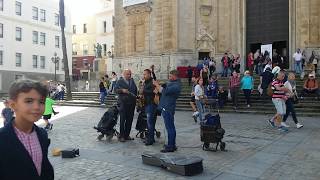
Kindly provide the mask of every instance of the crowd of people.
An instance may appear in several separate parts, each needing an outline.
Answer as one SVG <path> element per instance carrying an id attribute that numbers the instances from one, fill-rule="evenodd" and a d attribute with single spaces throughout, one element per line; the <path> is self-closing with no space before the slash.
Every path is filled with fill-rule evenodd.
<path id="1" fill-rule="evenodd" d="M 315 95 L 318 100 L 320 99 L 320 92 L 316 75 L 319 58 L 313 50 L 310 57 L 306 62 L 306 52 L 301 53 L 300 49 L 292 56 L 295 60 L 295 73 L 287 71 L 289 66 L 287 58 L 274 51 L 272 58 L 266 50 L 263 54 L 258 50 L 254 53 L 249 53 L 247 57 L 246 66 L 246 70 L 242 77 L 240 73 L 240 64 L 246 64 L 241 62 L 240 55 L 233 56 L 229 53 L 225 53 L 221 60 L 222 69 L 221 73 L 221 77 L 229 77 L 228 87 L 220 86 L 218 82 L 218 73 L 208 75 L 207 71 L 208 65 L 205 59 L 201 70 L 197 69 L 192 73 L 188 71 L 189 82 L 193 82 L 192 87 L 190 104 L 193 111 L 192 115 L 196 124 L 199 120 L 202 124 L 206 106 L 222 108 L 228 100 L 232 102 L 233 108 L 236 111 L 238 107 L 238 100 L 241 90 L 245 98 L 246 105 L 249 109 L 252 106 L 251 101 L 251 96 L 254 90 L 254 81 L 253 74 L 256 73 L 258 75 L 260 83 L 256 89 L 262 99 L 267 100 L 271 99 L 277 111 L 274 117 L 269 120 L 270 124 L 278 124 L 279 129 L 285 131 L 288 126 L 285 122 L 290 114 L 291 114 L 298 129 L 304 126 L 298 122 L 295 111 L 294 105 L 299 99 L 303 99 L 307 95 Z M 303 78 L 304 67 L 300 67 L 303 65 L 311 67 L 308 76 L 304 83 L 302 91 L 298 94 L 296 87 L 295 75 L 299 75 Z M 275 121 L 277 119 L 281 120 Z"/>

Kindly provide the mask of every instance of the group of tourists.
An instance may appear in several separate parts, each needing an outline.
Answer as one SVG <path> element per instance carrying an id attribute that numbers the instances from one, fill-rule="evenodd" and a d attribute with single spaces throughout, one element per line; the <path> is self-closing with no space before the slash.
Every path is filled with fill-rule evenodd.
<path id="1" fill-rule="evenodd" d="M 302 51 L 302 53 L 300 49 L 296 49 L 298 50 L 293 54 L 293 58 L 295 63 L 295 72 L 298 74 L 302 74 L 304 71 L 305 67 L 308 67 L 310 70 L 315 72 L 315 74 L 317 74 L 318 62 L 319 64 L 320 57 L 314 52 L 316 51 L 312 51 L 310 56 L 309 59 L 305 50 Z"/>
<path id="2" fill-rule="evenodd" d="M 251 101 L 251 96 L 254 89 L 254 82 L 253 73 L 256 73 L 260 77 L 259 82 L 260 82 L 257 89 L 262 99 L 267 100 L 271 99 L 277 111 L 276 115 L 268 121 L 271 125 L 279 127 L 279 130 L 286 131 L 288 126 L 286 123 L 287 117 L 291 114 L 298 129 L 304 126 L 298 122 L 295 111 L 294 105 L 299 99 L 303 99 L 306 95 L 310 95 L 314 94 L 319 101 L 320 96 L 320 92 L 317 79 L 316 81 L 316 71 L 319 58 L 313 50 L 309 60 L 303 62 L 313 66 L 310 73 L 304 83 L 302 91 L 298 93 L 296 88 L 295 75 L 302 73 L 302 68 L 298 67 L 302 64 L 302 59 L 306 55 L 302 55 L 299 48 L 293 56 L 295 60 L 296 73 L 286 71 L 288 68 L 288 59 L 274 51 L 272 57 L 270 57 L 269 52 L 265 51 L 262 55 L 258 49 L 254 54 L 249 52 L 247 60 L 247 69 L 241 78 L 240 71 L 240 55 L 234 56 L 230 56 L 230 53 L 225 53 L 221 60 L 222 68 L 221 77 L 227 77 L 231 71 L 232 72 L 229 79 L 228 88 L 219 85 L 218 80 L 218 75 L 216 74 L 208 75 L 207 67 L 204 63 L 199 75 L 193 72 L 191 80 L 192 84 L 191 99 L 190 104 L 192 108 L 194 121 L 197 123 L 199 118 L 201 124 L 204 120 L 204 114 L 206 106 L 222 108 L 228 100 L 232 102 L 233 109 L 237 111 L 239 93 L 242 91 L 245 97 L 246 106 L 249 108 L 252 106 Z M 301 64 L 297 62 L 301 60 Z"/>
<path id="3" fill-rule="evenodd" d="M 114 91 L 116 83 L 118 79 L 117 74 L 114 72 L 112 72 L 111 77 L 110 79 L 108 74 L 107 74 L 103 77 L 101 77 L 99 84 L 99 90 L 100 94 L 99 98 L 100 100 L 100 104 L 103 106 L 105 106 L 105 98 L 107 97 L 108 93 L 115 93 L 115 91 Z"/>

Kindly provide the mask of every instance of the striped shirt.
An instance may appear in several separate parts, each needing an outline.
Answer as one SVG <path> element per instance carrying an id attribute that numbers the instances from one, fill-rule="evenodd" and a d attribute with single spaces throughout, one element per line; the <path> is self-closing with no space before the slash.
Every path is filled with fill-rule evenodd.
<path id="1" fill-rule="evenodd" d="M 21 131 L 15 127 L 14 128 L 15 132 L 17 136 L 21 143 L 22 143 L 32 159 L 35 166 L 37 170 L 39 176 L 41 175 L 42 161 L 42 151 L 41 147 L 37 134 L 35 130 L 32 131 L 32 133 L 28 134 Z"/>
<path id="2" fill-rule="evenodd" d="M 271 85 L 273 92 L 272 98 L 283 98 L 285 96 L 285 92 L 283 91 L 278 90 L 277 91 L 276 86 L 282 87 L 280 88 L 284 87 L 284 86 L 283 82 L 275 79 L 272 83 Z"/>

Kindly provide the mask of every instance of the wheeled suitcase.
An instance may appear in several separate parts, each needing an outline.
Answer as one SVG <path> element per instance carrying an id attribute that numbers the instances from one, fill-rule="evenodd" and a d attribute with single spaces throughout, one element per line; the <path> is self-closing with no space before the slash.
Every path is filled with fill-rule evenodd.
<path id="1" fill-rule="evenodd" d="M 149 153 L 145 152 L 142 155 L 142 160 L 144 164 L 146 164 L 154 166 L 161 167 L 171 172 L 172 172 L 185 176 L 191 176 L 202 173 L 203 171 L 203 165 L 202 163 L 203 159 L 199 157 L 195 156 L 188 156 L 173 154 L 150 153 Z"/>

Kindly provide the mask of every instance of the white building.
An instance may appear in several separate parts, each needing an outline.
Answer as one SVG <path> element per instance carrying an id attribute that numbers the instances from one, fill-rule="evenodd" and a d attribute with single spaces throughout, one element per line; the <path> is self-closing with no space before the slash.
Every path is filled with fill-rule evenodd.
<path id="1" fill-rule="evenodd" d="M 56 67 L 57 80 L 63 81 L 64 79 L 63 63 L 61 60 L 56 64 L 53 63 L 51 59 L 56 52 L 59 58 L 62 59 L 62 41 L 59 23 L 59 0 L 0 0 L 0 92 L 4 93 L 8 91 L 9 84 L 16 79 L 25 78 L 43 81 L 44 80 L 54 80 L 55 68 Z M 66 34 L 66 42 L 70 73 L 71 74 L 71 64 L 72 54 L 70 13 L 65 9 L 66 22 L 66 26 L 65 30 Z"/>
<path id="2" fill-rule="evenodd" d="M 102 4 L 101 8 L 97 14 L 96 15 L 96 27 L 97 35 L 96 39 L 97 43 L 101 44 L 102 45 L 102 49 L 104 60 L 103 58 L 106 67 L 105 71 L 109 74 L 111 74 L 112 70 L 112 57 L 114 49 L 114 0 L 100 0 L 101 5 Z"/>

